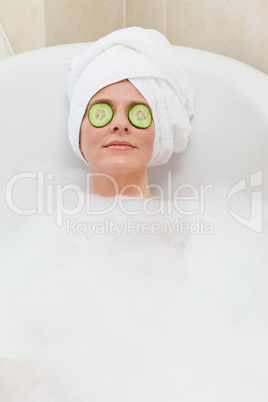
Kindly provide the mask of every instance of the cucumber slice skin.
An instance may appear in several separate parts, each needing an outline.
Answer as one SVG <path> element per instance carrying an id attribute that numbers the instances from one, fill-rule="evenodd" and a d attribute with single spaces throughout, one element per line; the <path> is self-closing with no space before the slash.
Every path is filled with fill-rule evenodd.
<path id="1" fill-rule="evenodd" d="M 152 121 L 152 115 L 150 110 L 147 105 L 143 104 L 137 104 L 133 106 L 132 106 L 128 113 L 128 118 L 131 124 L 135 127 L 141 129 L 145 129 L 149 127 L 151 125 Z M 138 119 L 137 114 L 138 113 L 139 113 L 141 118 L 140 120 Z"/>
<path id="2" fill-rule="evenodd" d="M 114 114 L 113 110 L 109 104 L 105 103 L 95 103 L 89 108 L 88 115 L 88 119 L 91 124 L 95 127 L 100 128 L 105 126 L 109 124 L 112 119 Z M 98 119 L 99 116 L 99 121 Z"/>

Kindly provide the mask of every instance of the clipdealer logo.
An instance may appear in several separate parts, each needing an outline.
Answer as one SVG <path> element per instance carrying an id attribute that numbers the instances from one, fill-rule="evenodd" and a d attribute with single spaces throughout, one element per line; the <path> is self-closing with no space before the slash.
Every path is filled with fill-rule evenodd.
<path id="1" fill-rule="evenodd" d="M 98 174 L 86 174 L 86 188 L 84 189 L 77 184 L 69 183 L 64 185 L 55 183 L 55 175 L 50 172 L 39 171 L 35 172 L 27 172 L 19 173 L 10 178 L 6 187 L 6 202 L 10 210 L 19 215 L 55 215 L 56 226 L 62 226 L 65 218 L 77 215 L 84 210 L 88 216 L 100 216 L 109 213 L 117 206 L 121 212 L 127 215 L 138 215 L 146 212 L 147 216 L 166 214 L 171 215 L 174 211 L 184 216 L 196 216 L 205 214 L 206 195 L 213 185 L 211 184 L 195 186 L 190 184 L 181 184 L 176 190 L 173 196 L 170 195 L 171 191 L 171 172 L 168 172 L 168 179 L 169 187 L 168 191 L 170 196 L 165 201 L 165 194 L 162 187 L 155 184 L 147 187 L 152 187 L 157 190 L 159 194 L 156 198 L 159 202 L 155 209 L 151 209 L 150 198 L 144 199 L 141 189 L 134 186 L 139 195 L 129 197 L 143 203 L 137 203 L 137 210 L 132 211 L 125 203 L 126 199 L 119 197 L 105 197 L 109 199 L 109 206 L 105 203 L 104 207 L 100 204 L 100 209 L 94 210 L 91 194 L 91 175 L 97 175 L 106 176 L 114 185 L 116 194 L 123 195 L 124 190 L 119 194 L 118 186 L 113 177 L 102 173 Z M 28 184 L 32 184 L 32 188 L 28 203 L 30 203 L 28 208 L 20 206 L 20 197 L 16 195 L 16 186 L 27 189 Z M 70 203 L 68 198 L 72 198 L 72 202 Z M 71 197 L 65 197 L 68 193 Z M 187 203 L 188 207 L 184 208 Z"/>
<path id="2" fill-rule="evenodd" d="M 53 182 L 55 178 L 54 174 L 50 172 L 38 171 L 36 172 L 24 172 L 16 174 L 10 178 L 6 186 L 6 202 L 10 210 L 17 214 L 26 216 L 33 215 L 55 215 L 56 226 L 62 226 L 64 218 L 76 215 L 84 209 L 88 215 L 92 215 L 99 216 L 110 212 L 117 206 L 128 215 L 134 215 L 144 212 L 150 215 L 155 215 L 165 213 L 162 207 L 153 212 L 148 209 L 149 198 L 143 204 L 143 209 L 133 213 L 125 208 L 123 201 L 119 198 L 111 197 L 111 205 L 103 210 L 93 211 L 91 203 L 90 190 L 91 186 L 90 181 L 91 173 L 87 174 L 86 190 L 82 189 L 79 185 L 72 183 L 64 184 L 57 184 Z M 228 213 L 239 223 L 245 227 L 256 232 L 261 232 L 263 228 L 263 192 L 261 188 L 263 185 L 263 172 L 260 170 L 249 175 L 249 182 L 244 178 L 240 180 L 229 189 L 226 201 Z M 199 187 L 189 184 L 182 184 L 176 190 L 172 198 L 168 197 L 167 202 L 168 214 L 172 214 L 172 207 L 180 214 L 186 216 L 196 216 L 205 214 L 206 194 L 215 185 L 211 184 L 204 185 L 200 184 Z M 29 180 L 34 182 L 36 197 L 36 202 L 28 208 L 19 206 L 20 197 L 16 198 L 16 187 L 18 183 L 23 187 Z M 238 213 L 233 207 L 232 202 L 235 196 L 246 189 L 250 189 L 250 218 Z M 75 196 L 76 202 L 70 206 L 64 203 L 65 195 L 68 192 Z M 159 191 L 159 201 L 165 201 L 165 195 L 161 186 L 155 184 L 148 187 L 153 187 Z M 168 195 L 171 196 L 171 172 L 168 172 Z M 115 190 L 119 190 L 117 184 L 112 177 L 105 175 L 114 183 Z M 184 209 L 185 202 L 191 207 L 188 210 Z M 141 192 L 135 199 L 143 199 Z M 182 195 L 185 190 L 188 192 L 188 196 Z"/>
<path id="3" fill-rule="evenodd" d="M 238 182 L 229 190 L 228 197 L 228 210 L 231 216 L 238 222 L 242 225 L 258 233 L 262 232 L 263 226 L 263 192 L 260 188 L 263 184 L 263 173 L 261 169 L 249 176 L 250 189 L 255 189 L 250 192 L 250 217 L 248 218 L 240 215 L 232 209 L 231 202 L 231 198 L 242 191 L 246 190 L 248 188 L 246 179 L 244 178 Z"/>

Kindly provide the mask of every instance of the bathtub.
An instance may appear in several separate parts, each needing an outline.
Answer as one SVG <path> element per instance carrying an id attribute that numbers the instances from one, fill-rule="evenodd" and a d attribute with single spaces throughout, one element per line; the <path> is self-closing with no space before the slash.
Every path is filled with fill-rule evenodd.
<path id="1" fill-rule="evenodd" d="M 200 50 L 182 47 L 175 47 L 181 56 L 195 88 L 195 116 L 193 120 L 193 131 L 187 151 L 179 157 L 175 155 L 164 168 L 159 167 L 150 170 L 150 178 L 152 182 L 163 185 L 167 178 L 162 176 L 168 170 L 172 170 L 175 186 L 181 179 L 195 183 L 203 182 L 210 174 L 220 175 L 232 184 L 258 170 L 263 170 L 263 185 L 264 197 L 267 198 L 267 172 L 268 164 L 266 156 L 267 144 L 267 95 L 268 83 L 266 75 L 249 66 L 229 58 Z M 5 175 L 0 177 L 2 182 L 20 169 L 47 166 L 46 158 L 49 152 L 49 165 L 60 163 L 76 167 L 84 165 L 72 153 L 66 138 L 68 107 L 66 84 L 69 63 L 73 55 L 81 53 L 88 47 L 87 42 L 46 48 L 10 57 L 2 61 L 0 78 L 1 92 L 1 132 L 9 135 L 1 135 L 2 149 L 1 161 Z M 35 135 L 38 127 L 39 136 Z M 55 146 L 51 147 L 52 138 Z"/>
<path id="2" fill-rule="evenodd" d="M 68 113 L 67 82 L 69 63 L 73 56 L 84 52 L 90 43 L 78 43 L 45 48 L 10 57 L 0 62 L 0 117 L 1 165 L 0 183 L 3 196 L 0 205 L 2 218 L 1 241 L 2 245 L 1 280 L 0 398 L 7 402 L 17 400 L 30 401 L 98 401 L 224 401 L 267 401 L 267 343 L 268 335 L 266 286 L 268 261 L 267 248 L 268 150 L 268 76 L 249 66 L 226 57 L 196 49 L 174 46 L 182 59 L 195 89 L 195 114 L 192 121 L 193 129 L 187 150 L 180 155 L 173 155 L 168 164 L 149 169 L 149 183 L 162 190 L 165 200 L 173 199 L 180 187 L 191 197 L 197 199 L 203 186 L 215 187 L 223 205 L 222 215 L 217 215 L 218 206 L 214 207 L 212 217 L 216 222 L 224 220 L 220 234 L 213 234 L 209 239 L 190 233 L 194 246 L 184 254 L 176 249 L 179 240 L 175 239 L 171 247 L 164 243 L 153 248 L 151 243 L 157 240 L 157 236 L 139 241 L 139 235 L 131 242 L 115 241 L 112 246 L 117 254 L 111 254 L 104 236 L 90 243 L 108 253 L 106 260 L 98 256 L 89 263 L 90 281 L 84 265 L 90 254 L 89 245 L 83 256 L 77 240 L 65 242 L 61 230 L 50 232 L 45 221 L 32 220 L 28 229 L 24 231 L 24 226 L 35 215 L 53 215 L 53 210 L 43 210 L 43 198 L 54 192 L 52 184 L 59 179 L 68 184 L 68 177 L 76 177 L 80 186 L 79 174 L 86 171 L 85 165 L 72 151 L 67 138 L 67 121 Z M 122 257 L 131 256 L 131 262 L 125 273 Z M 40 197 L 38 192 L 43 185 L 48 192 Z M 240 193 L 244 204 L 233 202 Z M 42 263 L 47 270 L 36 273 Z M 143 260 L 136 258 L 142 248 Z M 220 182 L 224 189 L 217 190 Z"/>

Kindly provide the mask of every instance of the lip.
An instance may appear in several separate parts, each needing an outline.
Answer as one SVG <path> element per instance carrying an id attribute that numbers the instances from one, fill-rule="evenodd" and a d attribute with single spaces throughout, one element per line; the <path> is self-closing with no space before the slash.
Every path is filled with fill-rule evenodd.
<path id="1" fill-rule="evenodd" d="M 121 150 L 135 149 L 136 147 L 134 146 L 130 143 L 126 141 L 121 141 L 115 140 L 110 142 L 104 146 L 105 148 Z"/>

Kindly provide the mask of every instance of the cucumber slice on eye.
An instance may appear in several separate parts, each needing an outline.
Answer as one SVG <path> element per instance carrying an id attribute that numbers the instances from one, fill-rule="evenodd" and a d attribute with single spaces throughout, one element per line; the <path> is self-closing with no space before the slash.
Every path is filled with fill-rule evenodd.
<path id="1" fill-rule="evenodd" d="M 89 122 L 95 127 L 99 127 L 97 128 L 103 127 L 110 123 L 113 117 L 113 110 L 109 104 L 105 103 L 98 103 L 94 104 L 89 108 L 88 115 Z"/>
<path id="2" fill-rule="evenodd" d="M 131 108 L 128 113 L 128 116 L 129 120 L 133 126 L 144 129 L 150 126 L 152 122 L 152 115 L 150 110 L 146 105 L 142 104 L 138 104 L 131 107 Z"/>

